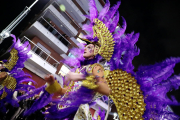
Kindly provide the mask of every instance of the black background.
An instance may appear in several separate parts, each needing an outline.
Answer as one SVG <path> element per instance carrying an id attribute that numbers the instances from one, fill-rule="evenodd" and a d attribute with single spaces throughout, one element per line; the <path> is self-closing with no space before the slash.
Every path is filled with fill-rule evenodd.
<path id="1" fill-rule="evenodd" d="M 23 11 L 26 6 L 28 7 L 36 0 L 1 0 L 0 5 L 0 13 L 1 17 L 0 22 L 0 32 L 4 29 Z M 12 32 L 13 35 L 19 36 L 22 30 L 28 25 L 29 21 L 31 21 L 34 17 L 40 13 L 43 8 L 50 0 L 39 0 L 31 9 L 31 10 L 27 16 L 25 18 Z M 4 40 L 2 44 L 0 44 L 0 56 L 8 49 L 11 44 L 11 38 L 8 38 Z M 6 56 L 0 57 L 0 59 L 2 59 L 8 57 L 8 55 L 4 55 Z"/>
<path id="2" fill-rule="evenodd" d="M 138 40 L 137 45 L 140 49 L 140 55 L 136 57 L 133 61 L 133 63 L 136 68 L 140 65 L 144 65 L 153 64 L 161 61 L 167 58 L 172 57 L 180 57 L 180 38 L 179 34 L 180 30 L 180 4 L 179 0 L 121 0 L 121 5 L 119 9 L 120 13 L 126 20 L 127 24 L 127 28 L 126 33 L 129 33 L 133 31 L 140 33 L 139 42 Z M 1 17 L 0 22 L 0 31 L 4 29 L 26 6 L 29 6 L 35 1 L 31 0 L 1 0 L 0 9 L 0 13 Z M 17 36 L 20 34 L 20 30 L 27 26 L 29 21 L 37 14 L 40 12 L 40 11 L 49 0 L 39 0 L 39 2 L 34 6 L 29 14 L 18 26 L 12 33 Z M 9 46 L 10 40 L 6 39 L 0 46 L 0 54 L 2 54 L 5 50 Z M 178 74 L 180 73 L 180 66 L 178 63 L 175 68 L 175 73 Z M 180 100 L 178 96 L 180 93 L 179 91 L 172 91 L 171 93 L 176 95 L 178 100 Z M 116 3 L 117 0 L 110 0 L 111 6 Z M 179 113 L 179 108 L 176 108 L 174 112 Z M 121 19 L 119 23 L 121 24 Z"/>

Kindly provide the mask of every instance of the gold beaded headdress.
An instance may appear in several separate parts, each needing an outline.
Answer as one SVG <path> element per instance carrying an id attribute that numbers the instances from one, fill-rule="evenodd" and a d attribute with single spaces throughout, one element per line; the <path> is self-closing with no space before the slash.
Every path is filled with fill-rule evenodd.
<path id="1" fill-rule="evenodd" d="M 92 42 L 87 39 L 85 39 L 78 37 L 79 38 L 84 41 L 88 44 L 93 44 L 94 46 L 94 55 L 96 56 L 98 54 L 100 47 L 100 45 L 96 42 Z"/>
<path id="2" fill-rule="evenodd" d="M 114 49 L 114 42 L 116 41 L 113 41 L 114 37 L 113 39 L 112 33 L 111 33 L 103 22 L 96 18 L 97 19 L 94 19 L 95 26 L 94 24 L 93 29 L 93 38 L 97 37 L 99 39 L 98 42 L 92 42 L 87 39 L 85 39 L 79 38 L 89 44 L 93 44 L 95 45 L 94 54 L 95 55 L 99 54 L 100 55 L 108 61 L 111 59 Z"/>
<path id="3" fill-rule="evenodd" d="M 94 19 L 95 26 L 94 24 L 93 29 L 93 34 L 94 32 L 93 38 L 96 37 L 100 40 L 98 42 L 101 46 L 99 50 L 98 53 L 100 55 L 108 61 L 111 59 L 114 49 L 114 42 L 116 41 L 113 41 L 114 37 L 113 39 L 112 33 L 111 33 L 103 22 L 96 18 L 97 19 Z"/>

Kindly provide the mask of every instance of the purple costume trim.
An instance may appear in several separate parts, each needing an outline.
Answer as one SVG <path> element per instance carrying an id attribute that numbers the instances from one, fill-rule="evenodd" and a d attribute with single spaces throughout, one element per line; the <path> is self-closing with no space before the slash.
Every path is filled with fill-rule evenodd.
<path id="1" fill-rule="evenodd" d="M 49 114 L 46 115 L 46 117 L 51 119 L 56 120 L 56 119 L 59 120 L 67 119 L 70 120 L 74 120 L 71 118 L 73 118 L 79 107 L 71 107 L 65 108 L 61 110 L 59 110 L 57 109 L 57 105 L 56 105 L 52 106 L 52 107 L 48 109 Z"/>
<path id="2" fill-rule="evenodd" d="M 99 115 L 101 119 L 102 120 L 106 119 L 105 118 L 106 113 L 104 109 L 102 112 L 100 106 L 99 109 L 97 113 L 97 115 Z M 97 120 L 95 119 L 93 118 L 93 120 Z"/>
<path id="3" fill-rule="evenodd" d="M 46 91 L 44 89 L 44 92 L 39 99 L 35 101 L 31 107 L 31 108 L 26 111 L 25 111 L 24 115 L 27 116 L 31 114 L 45 106 L 52 101 L 51 100 L 52 95 L 51 95 Z"/>
<path id="4" fill-rule="evenodd" d="M 81 105 L 82 104 L 89 103 L 92 99 L 94 97 L 94 93 L 93 90 L 89 89 L 85 87 L 82 86 L 76 91 L 69 92 L 67 99 L 66 97 L 64 98 L 62 97 L 59 101 L 58 103 L 61 105 L 75 106 L 76 107 Z M 67 102 L 67 101 L 71 101 L 72 102 Z"/>
<path id="5" fill-rule="evenodd" d="M 56 101 L 56 105 L 53 106 L 49 109 L 48 110 L 49 114 L 45 117 L 49 118 L 58 119 L 56 118 L 60 119 L 63 119 L 68 118 L 73 116 L 71 115 L 75 115 L 76 112 L 81 104 L 83 104 L 90 103 L 94 96 L 94 94 L 93 90 L 88 89 L 85 87 L 82 86 L 76 91 L 69 92 L 69 93 L 68 97 L 62 97 L 60 100 Z M 57 108 L 57 104 L 62 105 L 68 106 L 67 108 L 59 110 Z M 68 101 L 70 102 L 67 102 Z"/>
<path id="6" fill-rule="evenodd" d="M 22 100 L 27 99 L 34 96 L 38 94 L 42 91 L 43 91 L 43 93 L 38 100 L 35 101 L 31 107 L 31 108 L 25 111 L 24 115 L 27 116 L 42 108 L 47 105 L 47 104 L 51 102 L 52 95 L 49 94 L 45 89 L 46 86 L 43 86 L 39 88 L 32 91 L 28 92 L 24 95 L 21 96 L 17 98 L 19 101 Z"/>
<path id="7" fill-rule="evenodd" d="M 68 118 L 73 116 L 71 114 L 75 113 L 80 105 L 83 104 L 90 103 L 94 96 L 93 91 L 93 90 L 88 89 L 82 86 L 76 91 L 69 92 L 69 93 L 68 97 L 63 97 L 55 102 L 57 103 L 55 104 L 70 106 L 67 111 L 63 109 L 61 112 L 61 110 L 57 110 L 57 105 L 53 106 L 49 109 L 48 110 L 49 114 L 45 117 L 56 119 L 54 118 L 63 119 Z M 24 115 L 29 115 L 41 108 L 45 106 L 52 101 L 51 100 L 52 95 L 51 95 L 44 89 L 46 86 L 43 87 L 39 88 L 35 90 L 32 92 L 27 93 L 24 95 L 20 97 L 18 97 L 18 100 L 27 99 L 37 94 L 41 91 L 44 91 L 43 95 L 41 95 L 39 99 L 36 101 L 34 103 L 29 110 L 26 111 Z M 66 114 L 63 113 L 66 112 Z M 66 102 L 69 101 L 71 102 Z M 70 109 L 72 110 L 69 110 Z"/>
<path id="8" fill-rule="evenodd" d="M 32 91 L 28 92 L 25 94 L 17 98 L 19 101 L 26 99 L 27 99 L 34 96 L 38 94 L 42 91 L 45 91 L 45 87 L 47 86 L 43 86 L 41 87 L 36 89 Z"/>

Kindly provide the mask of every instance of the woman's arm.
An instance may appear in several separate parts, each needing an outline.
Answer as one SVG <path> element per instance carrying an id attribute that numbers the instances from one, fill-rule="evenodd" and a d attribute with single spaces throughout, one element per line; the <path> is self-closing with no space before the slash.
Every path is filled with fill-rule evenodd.
<path id="1" fill-rule="evenodd" d="M 65 82 L 68 83 L 70 81 L 80 81 L 85 79 L 84 75 L 82 74 L 71 72 L 69 72 L 65 77 Z"/>
<path id="2" fill-rule="evenodd" d="M 55 95 L 64 95 L 68 89 L 68 87 L 62 88 L 60 85 L 55 79 L 53 75 L 47 75 L 46 77 L 45 75 L 45 80 L 48 84 L 47 88 L 46 86 L 46 91 L 50 93 L 50 94 L 54 93 L 58 93 Z"/>
<path id="3" fill-rule="evenodd" d="M 111 91 L 107 84 L 105 79 L 104 74 L 103 68 L 98 65 L 97 65 L 95 66 L 94 67 L 92 73 L 93 77 L 94 75 L 97 82 L 96 83 L 96 84 L 98 87 L 94 89 L 95 91 L 107 96 L 109 95 Z M 50 92 L 48 93 L 55 93 L 55 91 L 60 95 L 61 95 L 65 94 L 68 89 L 69 88 L 59 88 L 58 86 L 58 85 L 61 86 L 57 83 L 55 83 L 55 79 L 54 79 L 53 75 L 49 75 L 45 77 L 45 80 L 48 84 L 52 86 L 51 88 L 45 90 L 48 91 Z M 85 78 L 83 74 L 73 73 L 74 72 L 69 72 L 66 77 L 66 81 L 78 81 L 85 80 Z M 51 89 L 53 88 L 57 88 L 59 89 L 54 90 Z"/>

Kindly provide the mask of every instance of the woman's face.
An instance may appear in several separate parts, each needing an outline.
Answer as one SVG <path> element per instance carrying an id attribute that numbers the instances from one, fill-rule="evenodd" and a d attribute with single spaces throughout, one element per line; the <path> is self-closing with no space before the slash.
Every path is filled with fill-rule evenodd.
<path id="1" fill-rule="evenodd" d="M 90 58 L 94 57 L 94 45 L 92 44 L 90 44 L 85 47 L 83 57 L 87 59 L 92 59 Z"/>

